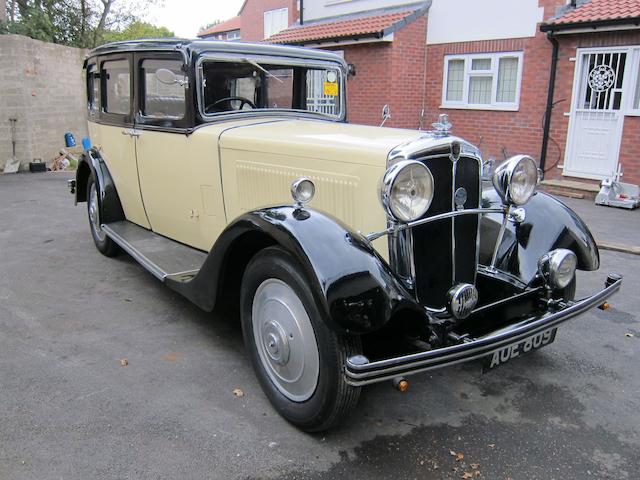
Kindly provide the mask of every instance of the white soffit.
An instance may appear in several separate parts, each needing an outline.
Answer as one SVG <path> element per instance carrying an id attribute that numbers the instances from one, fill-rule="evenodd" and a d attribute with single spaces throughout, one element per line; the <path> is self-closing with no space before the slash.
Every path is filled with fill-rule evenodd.
<path id="1" fill-rule="evenodd" d="M 535 36 L 537 29 L 537 24 L 543 20 L 544 9 L 538 6 L 539 0 L 433 0 L 428 15 L 427 44 L 436 44 L 529 37 Z"/>

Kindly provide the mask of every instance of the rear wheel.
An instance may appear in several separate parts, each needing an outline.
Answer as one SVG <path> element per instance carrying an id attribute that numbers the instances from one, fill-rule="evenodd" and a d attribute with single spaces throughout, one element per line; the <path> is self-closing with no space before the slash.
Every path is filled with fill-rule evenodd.
<path id="1" fill-rule="evenodd" d="M 360 337 L 338 335 L 327 327 L 321 313 L 316 306 L 309 286 L 298 265 L 290 255 L 278 247 L 269 247 L 256 255 L 249 264 L 244 274 L 241 295 L 241 314 L 244 340 L 255 372 L 265 393 L 278 412 L 291 423 L 306 431 L 322 431 L 339 424 L 356 405 L 359 397 L 360 388 L 350 386 L 345 381 L 343 371 L 346 358 L 361 352 Z"/>
<path id="2" fill-rule="evenodd" d="M 92 174 L 88 177 L 87 190 L 87 202 L 88 216 L 92 238 L 97 249 L 106 256 L 111 257 L 117 255 L 120 251 L 119 246 L 111 239 L 105 233 L 101 226 L 100 206 L 98 198 L 97 184 Z"/>

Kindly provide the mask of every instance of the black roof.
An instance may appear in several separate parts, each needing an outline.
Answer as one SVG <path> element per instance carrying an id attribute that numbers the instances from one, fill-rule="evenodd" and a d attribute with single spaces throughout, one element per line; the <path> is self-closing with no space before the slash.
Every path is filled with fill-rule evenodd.
<path id="1" fill-rule="evenodd" d="M 202 39 L 193 40 L 189 39 L 173 38 L 169 39 L 151 39 L 115 42 L 106 44 L 89 51 L 89 57 L 111 53 L 120 52 L 147 51 L 180 51 L 190 54 L 198 54 L 210 52 L 218 52 L 240 54 L 282 56 L 288 57 L 330 61 L 337 61 L 344 64 L 344 60 L 335 53 L 324 50 L 287 46 L 274 45 L 258 43 L 217 41 Z"/>

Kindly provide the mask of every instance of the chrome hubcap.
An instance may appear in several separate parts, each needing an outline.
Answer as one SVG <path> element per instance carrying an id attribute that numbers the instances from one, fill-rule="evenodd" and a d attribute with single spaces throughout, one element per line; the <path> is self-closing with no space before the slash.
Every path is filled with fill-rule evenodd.
<path id="1" fill-rule="evenodd" d="M 95 235 L 100 241 L 104 241 L 106 235 L 101 228 L 100 220 L 99 215 L 99 209 L 97 193 L 95 186 L 95 183 L 93 183 L 90 189 L 89 200 L 89 204 L 88 211 L 90 223 L 93 231 Z"/>
<path id="2" fill-rule="evenodd" d="M 303 402 L 312 396 L 317 386 L 319 371 L 319 355 L 314 331 L 308 315 L 301 301 L 292 288 L 279 279 L 267 279 L 259 286 L 254 296 L 252 311 L 253 335 L 261 362 L 269 377 L 280 392 L 292 401 Z"/>

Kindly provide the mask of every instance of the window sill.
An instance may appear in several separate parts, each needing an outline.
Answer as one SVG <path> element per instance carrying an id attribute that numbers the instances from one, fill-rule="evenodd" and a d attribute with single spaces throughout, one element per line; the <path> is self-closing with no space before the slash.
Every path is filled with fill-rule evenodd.
<path id="1" fill-rule="evenodd" d="M 441 109 L 447 109 L 468 110 L 491 111 L 507 111 L 514 112 L 519 111 L 519 105 L 507 106 L 483 105 L 472 105 L 450 104 L 443 104 L 438 107 Z"/>

